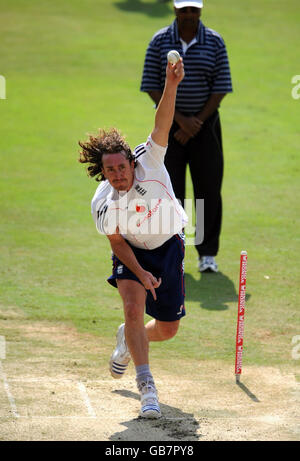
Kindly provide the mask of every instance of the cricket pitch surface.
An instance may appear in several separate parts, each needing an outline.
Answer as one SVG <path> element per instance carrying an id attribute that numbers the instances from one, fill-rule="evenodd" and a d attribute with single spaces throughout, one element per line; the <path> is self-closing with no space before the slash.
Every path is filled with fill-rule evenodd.
<path id="1" fill-rule="evenodd" d="M 134 366 L 130 364 L 127 374 L 121 380 L 114 380 L 108 372 L 108 362 L 112 349 L 107 343 L 101 345 L 101 339 L 89 334 L 78 333 L 72 326 L 41 321 L 29 321 L 24 314 L 14 309 L 1 309 L 2 354 L 0 360 L 0 440 L 13 441 L 65 440 L 132 441 L 278 441 L 282 440 L 295 441 L 300 440 L 300 386 L 297 382 L 294 370 L 286 368 L 244 366 L 240 384 L 235 383 L 234 366 L 212 361 L 193 362 L 177 361 L 172 372 L 164 368 L 164 362 L 152 361 L 151 366 L 158 392 L 163 417 L 157 420 L 145 420 L 138 417 L 140 405 L 135 381 Z M 114 340 L 116 325 L 112 330 L 112 340 Z"/>

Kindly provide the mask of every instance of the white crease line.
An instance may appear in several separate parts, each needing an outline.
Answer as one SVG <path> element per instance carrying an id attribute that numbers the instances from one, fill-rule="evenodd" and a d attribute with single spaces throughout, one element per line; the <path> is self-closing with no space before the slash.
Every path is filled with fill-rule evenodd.
<path id="1" fill-rule="evenodd" d="M 94 416 L 88 415 L 90 416 L 76 415 L 29 415 L 31 416 L 25 415 L 21 415 L 20 418 L 23 419 L 27 419 L 31 420 L 38 419 L 78 419 L 78 420 L 94 418 L 100 418 L 100 416 Z M 162 419 L 153 420 L 153 422 L 158 421 L 178 421 L 193 422 L 198 421 L 194 418 L 176 417 L 170 417 L 162 416 Z M 105 421 L 113 421 L 121 423 L 120 419 L 118 414 L 114 417 L 109 417 L 105 416 Z M 137 415 L 132 417 L 132 422 L 142 419 Z M 232 417 L 232 419 L 236 419 L 236 417 Z M 228 419 L 230 418 L 222 418 L 224 419 Z"/>
<path id="2" fill-rule="evenodd" d="M 10 391 L 7 379 L 5 373 L 4 373 L 1 361 L 0 362 L 0 374 L 2 378 L 4 387 L 5 390 L 10 404 L 11 410 L 13 414 L 14 417 L 19 418 L 20 415 L 18 414 L 16 406 L 15 401 Z"/>
<path id="3" fill-rule="evenodd" d="M 36 377 L 38 378 L 32 377 L 27 378 L 25 377 L 20 377 L 10 378 L 10 382 L 35 383 L 47 384 L 48 383 L 67 383 L 74 384 L 74 379 L 72 378 L 53 378 L 46 376 L 42 376 L 44 377 Z M 96 380 L 91 380 L 87 381 L 88 383 L 93 384 L 102 384 L 104 385 L 111 384 L 111 379 L 104 380 L 94 379 Z M 130 380 L 126 381 L 122 378 L 122 382 L 126 383 L 130 383 Z"/>
<path id="4" fill-rule="evenodd" d="M 77 385 L 87 408 L 88 413 L 90 417 L 96 418 L 96 414 L 92 406 L 86 390 L 86 388 L 82 382 L 78 382 Z"/>
<path id="5" fill-rule="evenodd" d="M 169 417 L 163 416 L 159 419 L 149 420 L 149 422 L 179 421 L 192 422 L 193 424 L 196 422 L 203 424 L 208 423 L 213 420 L 223 421 L 238 420 L 246 420 L 257 421 L 260 417 L 239 416 L 213 417 L 203 416 L 191 418 L 179 417 Z M 34 420 L 35 419 L 90 419 L 92 416 L 74 415 L 20 415 L 19 418 L 22 419 Z M 122 424 L 122 420 L 121 422 L 118 414 L 114 417 L 105 416 L 105 421 L 114 421 Z M 286 418 L 282 418 L 282 423 L 288 422 L 290 421 L 295 422 L 295 418 L 293 417 Z M 133 422 L 141 419 L 141 417 L 133 416 L 131 421 Z M 292 429 L 299 432 L 297 427 Z M 93 418 L 100 418 L 100 416 L 93 416 Z M 104 418 L 101 416 L 102 420 Z M 206 421 L 201 421 L 204 419 Z"/>

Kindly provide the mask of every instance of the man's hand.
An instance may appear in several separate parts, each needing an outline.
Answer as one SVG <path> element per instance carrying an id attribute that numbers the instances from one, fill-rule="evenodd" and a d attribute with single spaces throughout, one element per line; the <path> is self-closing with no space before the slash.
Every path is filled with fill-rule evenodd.
<path id="1" fill-rule="evenodd" d="M 157 298 L 155 290 L 157 288 L 161 285 L 161 278 L 158 279 L 151 273 L 143 270 L 139 276 L 139 278 L 146 290 L 150 290 L 155 301 Z"/>
<path id="2" fill-rule="evenodd" d="M 191 138 L 191 136 L 187 134 L 187 133 L 180 128 L 181 129 L 177 130 L 174 134 L 174 137 L 179 143 L 183 145 L 187 144 L 187 143 Z"/>
<path id="3" fill-rule="evenodd" d="M 169 133 L 174 117 L 177 88 L 184 77 L 184 68 L 182 58 L 175 64 L 168 63 L 166 69 L 166 77 L 164 90 L 156 111 L 154 126 L 151 137 L 154 142 L 160 146 L 165 147 L 167 146 Z"/>
<path id="4" fill-rule="evenodd" d="M 179 118 L 177 115 L 176 120 L 180 127 L 189 137 L 193 137 L 201 130 L 203 123 L 200 119 L 194 116 L 190 116 L 188 117 L 181 114 L 180 114 Z"/>

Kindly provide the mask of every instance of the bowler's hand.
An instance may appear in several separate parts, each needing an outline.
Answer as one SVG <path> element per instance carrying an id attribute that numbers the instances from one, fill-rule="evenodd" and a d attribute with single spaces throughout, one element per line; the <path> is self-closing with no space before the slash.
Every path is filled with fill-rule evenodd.
<path id="1" fill-rule="evenodd" d="M 157 298 L 155 290 L 157 288 L 161 285 L 161 278 L 158 279 L 149 272 L 145 271 L 143 271 L 143 272 L 139 277 L 142 283 L 146 290 L 150 290 L 155 301 Z"/>
<path id="2" fill-rule="evenodd" d="M 184 66 L 182 58 L 181 57 L 177 63 L 172 65 L 169 61 L 166 68 L 166 79 L 170 82 L 176 83 L 178 85 L 183 79 L 185 74 L 184 71 Z"/>

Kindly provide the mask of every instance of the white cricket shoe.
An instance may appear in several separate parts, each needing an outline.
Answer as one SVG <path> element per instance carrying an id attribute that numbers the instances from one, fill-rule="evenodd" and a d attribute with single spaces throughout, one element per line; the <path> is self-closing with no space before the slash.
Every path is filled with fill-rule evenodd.
<path id="1" fill-rule="evenodd" d="M 218 272 L 218 267 L 213 256 L 202 256 L 199 260 L 198 264 L 198 268 L 200 272 Z"/>
<path id="2" fill-rule="evenodd" d="M 111 375 L 116 379 L 121 379 L 126 370 L 128 365 L 131 358 L 131 356 L 126 343 L 125 336 L 125 322 L 119 326 L 118 331 L 116 336 L 117 344 L 115 349 L 110 358 L 109 367 Z"/>
<path id="3" fill-rule="evenodd" d="M 140 416 L 144 418 L 155 419 L 161 417 L 160 407 L 158 402 L 157 393 L 154 382 L 152 380 L 148 380 L 145 382 L 143 381 L 137 385 L 141 395 L 141 403 Z"/>

